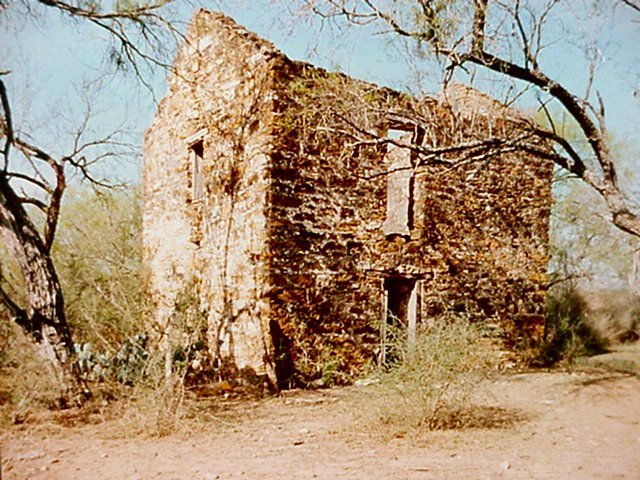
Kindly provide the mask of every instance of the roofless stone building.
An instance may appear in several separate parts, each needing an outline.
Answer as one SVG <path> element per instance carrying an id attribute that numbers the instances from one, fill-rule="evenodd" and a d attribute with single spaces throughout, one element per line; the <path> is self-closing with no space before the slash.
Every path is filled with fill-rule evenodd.
<path id="1" fill-rule="evenodd" d="M 159 106 L 154 123 L 145 136 L 144 171 L 144 242 L 149 294 L 153 302 L 152 326 L 172 353 L 179 347 L 200 367 L 218 375 L 267 376 L 281 388 L 322 379 L 336 382 L 347 381 L 368 362 L 384 360 L 385 331 L 390 323 L 403 326 L 411 339 L 417 328 L 446 312 L 458 312 L 472 319 L 488 319 L 509 346 L 538 331 L 543 324 L 552 166 L 534 155 L 544 146 L 529 134 L 528 119 L 473 90 L 455 86 L 440 97 L 418 99 L 288 59 L 272 45 L 219 13 L 201 10 L 195 16 L 169 82 L 169 93 Z"/>

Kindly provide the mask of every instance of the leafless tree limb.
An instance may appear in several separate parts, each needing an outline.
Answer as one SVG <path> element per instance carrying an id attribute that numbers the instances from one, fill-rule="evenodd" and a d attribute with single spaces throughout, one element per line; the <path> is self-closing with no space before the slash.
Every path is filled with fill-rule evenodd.
<path id="1" fill-rule="evenodd" d="M 0 78 L 0 97 L 4 115 L 3 114 L 2 128 L 5 138 L 5 143 L 3 147 L 3 166 L 2 170 L 6 172 L 8 164 L 11 146 L 14 140 L 13 135 L 14 137 L 12 118 L 8 95 L 4 81 Z"/>
<path id="2" fill-rule="evenodd" d="M 99 162 L 125 153 L 132 146 L 119 139 L 119 131 L 89 139 L 90 127 L 94 114 L 90 102 L 81 119 L 74 119 L 77 128 L 70 129 L 71 140 L 66 154 L 59 154 L 56 148 L 46 146 L 24 131 L 16 132 L 12 119 L 9 93 L 6 85 L 0 76 L 0 97 L 2 109 L 0 120 L 0 133 L 4 138 L 0 176 L 0 230 L 18 263 L 25 279 L 26 308 L 22 309 L 6 290 L 0 290 L 0 302 L 15 320 L 41 349 L 54 368 L 63 387 L 71 396 L 70 401 L 87 395 L 87 390 L 78 372 L 72 338 L 66 319 L 61 289 L 51 257 L 51 251 L 57 229 L 63 196 L 70 176 L 77 175 L 94 186 L 106 186 L 111 184 L 98 178 L 93 167 Z M 71 18 L 83 21 L 106 33 L 115 47 L 112 52 L 117 67 L 130 66 L 138 81 L 151 91 L 151 85 L 145 76 L 145 68 L 171 69 L 167 59 L 174 44 L 164 39 L 176 40 L 183 37 L 177 25 L 166 18 L 163 9 L 169 1 L 141 2 L 139 7 L 104 12 L 95 3 L 58 0 L 38 0 L 22 3 L 28 15 L 37 13 L 33 7 L 39 5 L 50 11 L 56 10 Z M 32 205 L 45 213 L 45 220 L 42 231 L 38 230 L 25 205 Z M 32 171 L 10 163 L 19 160 Z M 5 8 L 9 2 L 0 2 L 0 8 Z"/>
<path id="3" fill-rule="evenodd" d="M 34 197 L 26 196 L 21 196 L 23 197 L 18 197 L 18 200 L 23 204 L 30 204 L 35 206 L 44 213 L 46 214 L 48 210 L 48 205 L 44 202 Z"/>
<path id="4" fill-rule="evenodd" d="M 580 97 L 542 71 L 537 58 L 544 47 L 543 28 L 560 0 L 547 0 L 535 13 L 521 0 L 508 1 L 496 0 L 469 0 L 468 5 L 472 13 L 467 32 L 452 38 L 437 27 L 447 20 L 462 22 L 456 17 L 461 11 L 445 11 L 448 6 L 427 0 L 418 0 L 401 5 L 395 2 L 376 2 L 372 0 L 304 0 L 307 5 L 324 18 L 342 18 L 354 24 L 382 22 L 387 32 L 431 46 L 436 55 L 448 59 L 450 66 L 448 71 L 451 75 L 455 69 L 470 64 L 489 69 L 497 74 L 519 80 L 555 99 L 576 122 L 597 164 L 595 168 L 586 162 L 581 151 L 552 129 L 549 133 L 537 128 L 539 138 L 552 142 L 557 151 L 547 154 L 535 144 L 526 146 L 535 154 L 553 161 L 580 178 L 597 191 L 605 201 L 611 214 L 613 223 L 620 229 L 635 236 L 640 236 L 640 214 L 620 189 L 616 165 L 610 150 L 605 119 L 604 103 L 599 95 L 596 104 L 589 102 L 589 85 L 585 99 Z M 506 43 L 515 36 L 524 60 L 520 64 L 506 56 L 490 51 L 490 45 L 499 37 L 495 30 L 487 31 L 490 6 L 498 7 L 512 18 L 513 31 L 505 33 Z M 421 18 L 412 17 L 413 23 L 398 13 L 403 8 L 411 8 L 421 13 Z M 640 4 L 635 0 L 619 0 L 626 6 L 640 12 Z M 595 72 L 595 65 L 592 60 L 591 80 Z"/>
<path id="5" fill-rule="evenodd" d="M 55 0 L 37 0 L 37 3 L 49 8 L 56 9 L 72 18 L 85 20 L 102 30 L 115 42 L 118 48 L 111 51 L 111 56 L 117 66 L 127 65 L 141 84 L 153 95 L 153 89 L 141 68 L 144 64 L 170 71 L 172 67 L 168 58 L 171 51 L 171 46 L 167 44 L 164 35 L 168 34 L 174 40 L 170 43 L 175 44 L 175 40 L 184 40 L 184 36 L 175 23 L 166 19 L 160 11 L 175 0 L 151 2 L 134 8 L 103 12 L 99 7 L 84 8 L 77 4 Z M 141 41 L 137 42 L 132 37 L 131 27 L 135 28 Z"/>
<path id="6" fill-rule="evenodd" d="M 639 12 L 640 12 L 640 1 L 636 0 L 620 0 L 622 4 L 623 4 Z"/>
<path id="7" fill-rule="evenodd" d="M 16 178 L 30 183 L 36 186 L 42 190 L 47 193 L 52 193 L 52 188 L 48 184 L 33 177 L 33 176 L 18 172 L 7 172 L 7 178 Z"/>

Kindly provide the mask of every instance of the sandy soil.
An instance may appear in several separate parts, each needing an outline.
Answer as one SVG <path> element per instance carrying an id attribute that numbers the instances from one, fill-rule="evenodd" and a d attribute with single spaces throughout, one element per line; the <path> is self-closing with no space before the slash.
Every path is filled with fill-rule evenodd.
<path id="1" fill-rule="evenodd" d="M 2 433 L 2 479 L 115 479 L 132 480 L 161 479 L 304 479 L 308 478 L 389 479 L 636 479 L 640 478 L 640 378 L 618 374 L 553 372 L 503 375 L 490 384 L 489 404 L 524 414 L 525 419 L 508 428 L 432 432 L 417 438 L 383 438 L 376 432 L 367 432 L 355 425 L 350 407 L 360 387 L 291 393 L 286 396 L 239 405 L 246 415 L 231 424 L 200 423 L 198 431 L 159 438 L 138 437 L 113 439 L 107 424 L 55 429 L 24 427 Z"/>

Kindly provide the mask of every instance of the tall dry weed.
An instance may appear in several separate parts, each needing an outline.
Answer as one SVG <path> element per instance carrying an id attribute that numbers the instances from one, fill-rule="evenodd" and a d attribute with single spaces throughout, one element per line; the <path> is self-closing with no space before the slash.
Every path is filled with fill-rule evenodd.
<path id="1" fill-rule="evenodd" d="M 22 423 L 35 412 L 58 407 L 60 392 L 53 373 L 49 370 L 50 366 L 37 355 L 33 345 L 19 329 L 4 319 L 5 323 L 3 327 L 0 342 L 3 346 L 0 352 L 0 423 L 4 426 L 13 423 Z"/>
<path id="2" fill-rule="evenodd" d="M 580 292 L 584 302 L 586 322 L 595 331 L 597 335 L 609 344 L 630 343 L 640 339 L 640 296 L 628 289 L 604 289 L 595 291 L 593 290 Z"/>
<path id="3" fill-rule="evenodd" d="M 450 314 L 440 317 L 427 327 L 418 330 L 414 343 L 408 344 L 401 334 L 396 335 L 397 343 L 392 346 L 394 364 L 378 369 L 373 376 L 375 383 L 365 388 L 355 408 L 357 423 L 370 431 L 378 431 L 386 435 L 400 436 L 426 430 L 464 427 L 470 416 L 471 398 L 480 382 L 488 377 L 497 367 L 498 355 L 491 341 L 484 337 L 480 327 L 472 324 L 464 317 Z"/>

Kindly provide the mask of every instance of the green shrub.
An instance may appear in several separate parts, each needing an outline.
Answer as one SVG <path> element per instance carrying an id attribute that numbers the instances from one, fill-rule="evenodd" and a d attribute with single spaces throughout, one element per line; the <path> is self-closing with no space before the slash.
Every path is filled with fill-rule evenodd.
<path id="1" fill-rule="evenodd" d="M 62 210 L 60 223 L 53 251 L 53 257 L 62 287 L 67 317 L 77 343 L 91 343 L 93 347 L 110 355 L 115 354 L 128 339 L 140 333 L 145 307 L 143 291 L 141 222 L 140 198 L 136 190 L 124 190 L 100 192 L 86 191 L 69 192 Z"/>
<path id="2" fill-rule="evenodd" d="M 543 343 L 540 348 L 538 359 L 540 363 L 547 366 L 562 362 L 572 363 L 578 357 L 592 355 L 605 352 L 606 343 L 589 324 L 587 320 L 587 307 L 586 303 L 573 282 L 568 281 L 558 285 L 548 294 L 547 319 Z"/>
<path id="3" fill-rule="evenodd" d="M 123 343 L 114 355 L 110 355 L 103 351 L 95 351 L 91 343 L 75 344 L 80 370 L 88 381 L 97 381 L 114 380 L 125 385 L 132 385 L 136 383 L 143 377 L 150 354 L 147 348 L 148 337 L 144 334 L 138 334 Z"/>

